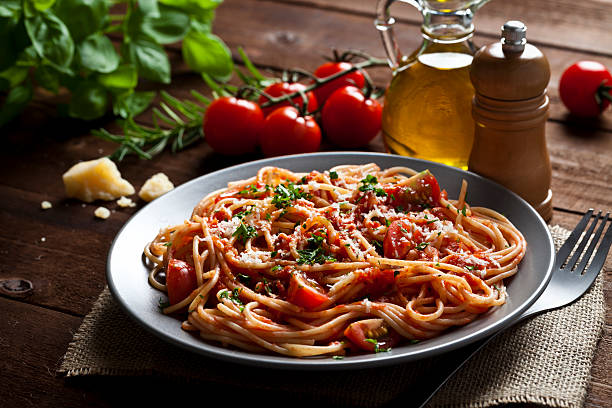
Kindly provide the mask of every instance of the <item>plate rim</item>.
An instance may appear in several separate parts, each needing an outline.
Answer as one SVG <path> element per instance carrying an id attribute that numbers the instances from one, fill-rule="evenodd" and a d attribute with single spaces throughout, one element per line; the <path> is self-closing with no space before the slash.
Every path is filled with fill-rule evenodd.
<path id="1" fill-rule="evenodd" d="M 378 152 L 346 151 L 333 151 L 298 154 L 266 158 L 240 163 L 198 176 L 180 185 L 169 193 L 180 191 L 200 182 L 204 178 L 211 178 L 220 173 L 229 172 L 248 167 L 260 168 L 278 161 L 306 160 L 310 157 L 317 156 L 346 157 L 353 156 L 377 158 L 390 158 L 419 163 L 425 166 L 432 165 L 438 167 L 444 167 L 460 173 L 465 172 L 485 183 L 491 183 L 508 192 L 521 202 L 524 208 L 531 212 L 531 216 L 539 223 L 538 227 L 545 231 L 546 243 L 549 248 L 547 269 L 538 286 L 523 303 L 508 315 L 478 331 L 462 338 L 429 348 L 417 355 L 394 355 L 393 352 L 375 354 L 376 358 L 358 360 L 324 358 L 316 359 L 303 359 L 278 355 L 260 354 L 226 348 L 197 338 L 198 346 L 178 339 L 162 331 L 145 321 L 132 309 L 121 295 L 116 285 L 111 268 L 111 261 L 117 243 L 124 232 L 146 207 L 148 203 L 141 208 L 128 219 L 116 234 L 108 250 L 106 272 L 107 285 L 112 296 L 129 318 L 150 333 L 170 344 L 191 352 L 218 360 L 245 365 L 287 370 L 347 370 L 378 367 L 399 364 L 431 357 L 466 346 L 517 323 L 519 317 L 540 297 L 551 279 L 555 255 L 555 249 L 552 236 L 546 223 L 539 215 L 536 210 L 517 194 L 500 184 L 476 173 L 439 163 L 421 159 Z M 145 278 L 144 283 L 148 284 Z"/>

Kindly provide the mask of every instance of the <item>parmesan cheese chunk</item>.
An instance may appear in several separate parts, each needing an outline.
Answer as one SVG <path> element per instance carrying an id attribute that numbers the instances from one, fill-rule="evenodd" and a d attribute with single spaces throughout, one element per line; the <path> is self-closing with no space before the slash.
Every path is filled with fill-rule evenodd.
<path id="1" fill-rule="evenodd" d="M 139 197 L 144 200 L 148 202 L 153 200 L 166 193 L 174 188 L 173 184 L 164 173 L 157 173 L 147 180 L 142 187 L 139 192 Z"/>
<path id="2" fill-rule="evenodd" d="M 52 204 L 48 201 L 42 201 L 41 203 L 41 207 L 44 211 L 45 210 L 52 208 Z"/>
<path id="3" fill-rule="evenodd" d="M 109 218 L 110 214 L 110 210 L 104 207 L 99 207 L 95 210 L 94 215 L 98 218 L 105 219 Z"/>
<path id="4" fill-rule="evenodd" d="M 135 190 L 133 186 L 127 181 L 123 179 L 114 162 L 106 157 L 95 160 L 87 161 L 78 163 L 71 167 L 67 172 L 63 174 L 63 180 L 67 196 L 89 203 L 99 199 L 108 201 L 117 199 L 122 196 L 134 194 Z"/>
<path id="5" fill-rule="evenodd" d="M 120 207 L 124 208 L 131 207 L 135 207 L 136 205 L 131 199 L 124 196 L 123 196 L 118 200 L 117 201 L 117 205 Z"/>

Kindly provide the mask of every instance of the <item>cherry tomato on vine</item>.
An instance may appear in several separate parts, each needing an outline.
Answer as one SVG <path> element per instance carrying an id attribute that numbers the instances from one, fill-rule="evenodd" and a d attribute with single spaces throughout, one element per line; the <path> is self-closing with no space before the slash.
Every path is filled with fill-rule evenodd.
<path id="1" fill-rule="evenodd" d="M 367 144 L 377 135 L 381 128 L 382 114 L 382 106 L 374 99 L 366 98 L 359 88 L 352 86 L 346 86 L 335 91 L 329 98 L 323 108 L 321 117 L 323 129 L 327 138 L 333 143 L 340 147 L 347 148 L 354 148 L 361 147 Z"/>
<path id="2" fill-rule="evenodd" d="M 203 119 L 203 129 L 206 140 L 213 150 L 219 153 L 229 155 L 238 155 L 253 152 L 258 144 L 258 136 L 264 121 L 263 113 L 260 107 L 255 103 L 247 100 L 234 97 L 223 97 L 215 100 L 209 105 Z"/>
<path id="3" fill-rule="evenodd" d="M 265 88 L 264 92 L 273 97 L 277 97 L 305 90 L 306 86 L 300 83 L 296 83 L 278 82 L 280 83 L 275 83 Z M 318 109 L 318 104 L 315 95 L 311 92 L 307 92 L 306 95 L 308 100 L 307 111 L 312 113 Z M 279 107 L 288 106 L 292 106 L 288 100 L 274 105 L 263 108 L 262 109 L 264 116 L 267 116 Z M 291 99 L 296 105 L 301 106 L 303 105 L 303 99 L 300 95 Z M 258 102 L 260 106 L 269 100 L 264 95 L 260 95 Z"/>
<path id="4" fill-rule="evenodd" d="M 314 92 L 319 105 L 323 105 L 335 90 L 348 85 L 352 85 L 362 89 L 365 84 L 365 79 L 362 73 L 358 71 L 353 71 L 327 83 L 315 89 Z M 313 74 L 318 78 L 323 79 L 339 72 L 347 70 L 353 67 L 352 63 L 340 61 L 342 62 L 332 62 L 324 63 L 315 70 Z"/>
<path id="5" fill-rule="evenodd" d="M 297 109 L 291 106 L 286 106 L 277 109 L 266 117 L 261 133 L 260 142 L 263 153 L 267 156 L 275 156 L 301 153 L 314 152 L 318 150 L 321 142 L 321 132 L 319 127 L 315 120 L 312 116 L 301 116 Z"/>
<path id="6" fill-rule="evenodd" d="M 598 62 L 592 61 L 579 61 L 566 69 L 562 74 L 559 85 L 559 91 L 562 101 L 569 111 L 577 116 L 588 117 L 595 117 L 604 111 L 608 106 L 612 97 L 610 90 L 612 86 L 612 76 L 605 66 Z"/>

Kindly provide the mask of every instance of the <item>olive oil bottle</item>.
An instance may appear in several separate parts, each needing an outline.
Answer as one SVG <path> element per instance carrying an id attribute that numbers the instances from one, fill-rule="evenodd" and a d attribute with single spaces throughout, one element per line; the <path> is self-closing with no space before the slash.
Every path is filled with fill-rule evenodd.
<path id="1" fill-rule="evenodd" d="M 449 2 L 426 0 L 409 2 L 419 8 L 424 18 L 422 29 L 423 41 L 420 48 L 409 56 L 401 56 L 390 27 L 395 21 L 388 15 L 388 8 L 394 0 L 380 0 L 376 25 L 381 33 L 394 76 L 385 94 L 382 128 L 385 145 L 389 152 L 401 155 L 430 160 L 466 169 L 474 137 L 474 121 L 471 113 L 474 90 L 469 76 L 471 61 L 476 50 L 472 42 L 474 27 L 472 23 L 473 12 L 487 1 L 455 1 Z"/>

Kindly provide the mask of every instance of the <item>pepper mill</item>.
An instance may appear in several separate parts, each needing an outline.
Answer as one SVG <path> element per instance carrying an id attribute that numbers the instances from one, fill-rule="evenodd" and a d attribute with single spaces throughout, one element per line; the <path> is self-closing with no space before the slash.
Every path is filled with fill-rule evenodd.
<path id="1" fill-rule="evenodd" d="M 549 100 L 546 89 L 550 78 L 550 69 L 548 61 L 541 51 L 526 41 L 526 27 L 521 21 L 508 21 L 503 25 L 501 41 L 483 47 L 475 54 L 469 75 L 475 89 L 472 107 L 472 114 L 475 121 L 475 137 L 468 164 L 469 170 L 498 182 L 519 195 L 535 208 L 545 221 L 552 219 L 551 167 L 545 139 L 545 126 L 548 115 Z"/>

